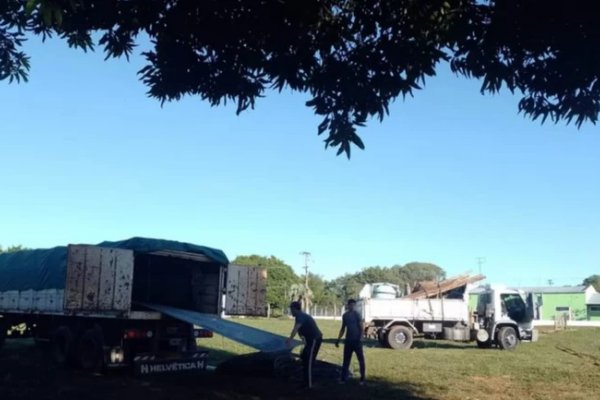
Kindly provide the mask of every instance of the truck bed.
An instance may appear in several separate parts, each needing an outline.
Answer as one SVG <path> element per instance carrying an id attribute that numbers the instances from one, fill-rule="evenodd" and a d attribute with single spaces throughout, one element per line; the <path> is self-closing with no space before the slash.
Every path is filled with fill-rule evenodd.
<path id="1" fill-rule="evenodd" d="M 370 322 L 374 320 L 387 320 L 402 319 L 410 321 L 468 321 L 469 315 L 467 306 L 464 300 L 460 299 L 368 299 L 362 301 L 363 313 L 366 322 Z"/>

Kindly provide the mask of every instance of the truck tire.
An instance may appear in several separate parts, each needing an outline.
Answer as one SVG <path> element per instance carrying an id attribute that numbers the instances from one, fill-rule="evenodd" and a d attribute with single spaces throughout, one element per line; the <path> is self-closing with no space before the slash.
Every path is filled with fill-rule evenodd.
<path id="1" fill-rule="evenodd" d="M 387 343 L 390 348 L 395 349 L 408 349 L 412 347 L 413 341 L 413 333 L 411 329 L 405 326 L 398 325 L 392 327 L 387 334 Z"/>
<path id="2" fill-rule="evenodd" d="M 79 340 L 76 357 L 80 368 L 86 371 L 90 371 L 91 372 L 100 370 L 102 366 L 104 357 L 103 350 L 103 337 L 100 328 L 93 328 L 86 330 Z"/>
<path id="3" fill-rule="evenodd" d="M 497 342 L 500 348 L 504 350 L 509 350 L 509 351 L 513 350 L 517 347 L 519 340 L 516 332 L 514 328 L 510 326 L 505 326 L 500 329 L 497 335 Z"/>
<path id="4" fill-rule="evenodd" d="M 59 326 L 52 335 L 50 343 L 50 355 L 54 363 L 61 367 L 63 367 L 67 365 L 70 359 L 72 353 L 73 339 L 73 335 L 70 329 L 66 326 Z"/>

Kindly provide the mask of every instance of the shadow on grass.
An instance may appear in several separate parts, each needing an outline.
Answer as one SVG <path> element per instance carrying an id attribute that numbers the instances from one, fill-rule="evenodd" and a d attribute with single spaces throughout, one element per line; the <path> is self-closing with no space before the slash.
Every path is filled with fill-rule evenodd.
<path id="1" fill-rule="evenodd" d="M 368 348 L 372 348 L 381 347 L 381 346 L 377 340 L 369 339 L 363 339 L 363 346 Z M 334 345 L 337 341 L 337 339 L 331 338 L 326 338 L 328 339 L 323 339 L 323 344 L 330 344 Z M 341 340 L 340 343 L 340 349 L 343 345 L 345 340 Z"/>
<path id="2" fill-rule="evenodd" d="M 332 375 L 323 375 L 315 377 L 315 387 L 309 391 L 299 389 L 298 379 L 283 379 L 261 375 L 257 364 L 249 364 L 252 373 L 222 374 L 207 372 L 191 376 L 168 376 L 139 379 L 124 371 L 118 373 L 102 374 L 85 373 L 77 370 L 58 368 L 48 360 L 42 348 L 34 345 L 32 341 L 7 343 L 6 347 L 0 351 L 0 391 L 2 400 L 21 400 L 38 398 L 49 400 L 105 400 L 109 398 L 126 398 L 130 400 L 186 400 L 197 398 L 212 400 L 265 399 L 297 399 L 326 400 L 340 398 L 347 400 L 377 398 L 424 400 L 433 400 L 422 395 L 423 389 L 405 382 L 369 381 L 366 386 L 359 386 L 355 380 L 340 386 Z M 211 364 L 237 358 L 229 352 L 211 350 Z"/>
<path id="3" fill-rule="evenodd" d="M 413 347 L 419 349 L 430 349 L 434 348 L 443 349 L 469 350 L 476 350 L 479 348 L 471 342 L 455 342 L 444 340 L 419 340 L 414 342 Z"/>
<path id="4" fill-rule="evenodd" d="M 342 398 L 346 400 L 363 400 L 371 398 L 421 400 L 435 400 L 422 394 L 423 390 L 416 386 L 404 382 L 392 383 L 381 380 L 369 380 L 365 386 L 359 385 L 357 381 L 350 381 L 342 385 L 338 384 L 337 379 L 314 377 L 314 387 L 310 390 L 300 388 L 300 382 L 293 380 L 285 380 L 261 377 L 251 377 L 220 375 L 216 375 L 210 380 L 215 390 L 223 394 L 227 393 L 262 399 L 298 399 L 325 400 Z"/>
<path id="5" fill-rule="evenodd" d="M 412 348 L 417 349 L 428 349 L 432 348 L 445 349 L 451 349 L 466 350 L 479 349 L 471 342 L 454 342 L 445 340 L 427 339 L 418 339 L 414 341 Z M 392 351 L 406 351 L 404 350 L 392 350 L 382 346 L 377 340 L 367 339 L 363 341 L 363 346 L 366 348 L 377 348 L 386 349 Z M 336 339 L 324 339 L 322 343 L 335 344 Z M 343 340 L 340 344 L 341 348 L 343 345 Z"/>

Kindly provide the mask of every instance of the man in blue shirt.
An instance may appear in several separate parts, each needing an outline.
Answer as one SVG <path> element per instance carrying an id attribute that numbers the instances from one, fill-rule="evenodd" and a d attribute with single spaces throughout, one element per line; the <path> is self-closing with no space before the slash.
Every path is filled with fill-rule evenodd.
<path id="1" fill-rule="evenodd" d="M 312 388 L 312 369 L 322 342 L 322 334 L 312 317 L 301 310 L 301 306 L 299 302 L 295 301 L 290 304 L 290 310 L 295 319 L 295 325 L 287 342 L 289 346 L 297 333 L 304 339 L 304 347 L 301 356 L 303 367 L 303 379 L 304 387 L 308 388 Z"/>
<path id="2" fill-rule="evenodd" d="M 342 324 L 336 344 L 336 347 L 339 347 L 339 342 L 346 332 L 346 339 L 344 343 L 343 365 L 341 381 L 346 382 L 348 378 L 351 359 L 355 352 L 359 363 L 360 373 L 360 384 L 363 385 L 365 381 L 365 362 L 363 350 L 362 341 L 364 330 L 364 326 L 361 315 L 354 309 L 357 301 L 350 299 L 347 303 L 347 310 L 343 315 L 342 320 Z"/>

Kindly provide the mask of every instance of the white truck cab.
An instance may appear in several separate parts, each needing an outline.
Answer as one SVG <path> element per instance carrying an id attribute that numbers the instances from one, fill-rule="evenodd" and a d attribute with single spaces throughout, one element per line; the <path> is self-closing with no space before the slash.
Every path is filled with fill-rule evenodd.
<path id="1" fill-rule="evenodd" d="M 503 349 L 510 350 L 514 349 L 520 341 L 536 341 L 538 337 L 537 332 L 533 327 L 533 319 L 534 311 L 532 294 L 526 295 L 522 292 L 499 285 L 488 285 L 479 295 L 474 326 L 477 343 L 480 348 L 486 348 L 495 345 Z"/>

